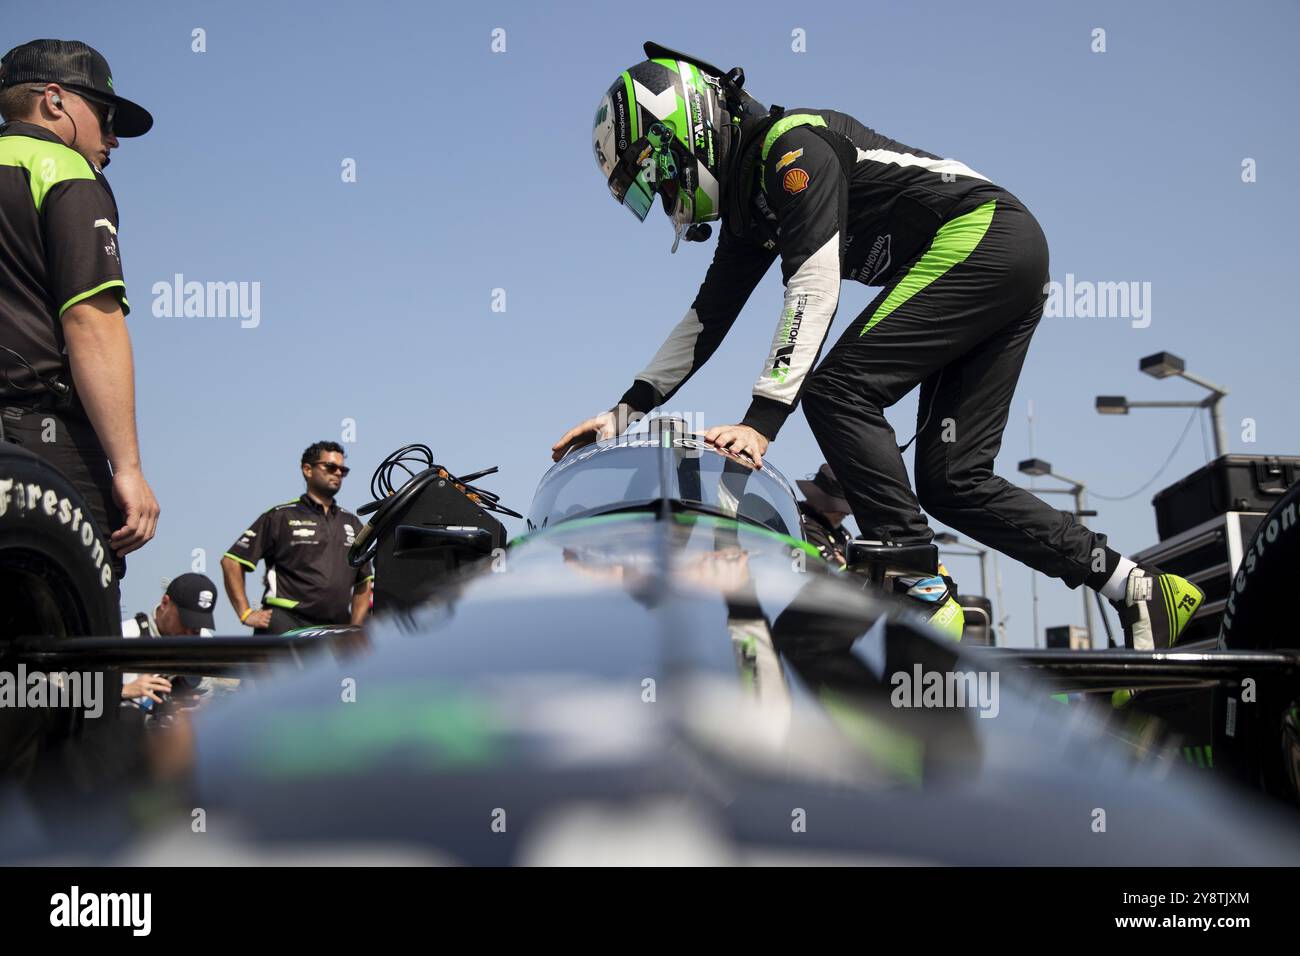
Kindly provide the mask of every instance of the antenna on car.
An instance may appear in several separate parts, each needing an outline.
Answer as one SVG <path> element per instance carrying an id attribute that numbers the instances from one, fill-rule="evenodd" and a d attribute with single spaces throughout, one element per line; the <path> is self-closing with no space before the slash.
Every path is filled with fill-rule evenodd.
<path id="1" fill-rule="evenodd" d="M 682 417 L 671 415 L 665 415 L 652 418 L 648 420 L 648 433 L 651 437 L 659 440 L 662 445 L 665 441 L 671 442 L 674 437 L 685 437 L 694 434 L 687 421 Z"/>

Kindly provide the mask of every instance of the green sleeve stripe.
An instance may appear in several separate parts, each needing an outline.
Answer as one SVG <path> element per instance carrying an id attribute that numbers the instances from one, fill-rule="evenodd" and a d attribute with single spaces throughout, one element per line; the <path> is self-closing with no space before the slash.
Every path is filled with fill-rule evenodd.
<path id="1" fill-rule="evenodd" d="M 792 114 L 783 116 L 772 125 L 765 136 L 761 151 L 761 165 L 765 167 L 768 155 L 772 147 L 780 136 L 792 129 L 803 125 L 826 126 L 826 120 L 822 117 L 810 114 Z M 761 189 L 765 192 L 766 188 L 766 173 L 765 168 L 759 171 Z"/>
<path id="2" fill-rule="evenodd" d="M 256 565 L 236 555 L 226 551 L 223 556 L 228 557 L 246 567 L 251 571 L 256 571 Z"/>
<path id="3" fill-rule="evenodd" d="M 125 291 L 124 281 L 120 279 L 113 279 L 74 296 L 64 303 L 59 310 L 60 319 L 70 307 L 109 288 L 118 287 Z M 130 310 L 123 293 L 121 300 L 125 316 Z"/>

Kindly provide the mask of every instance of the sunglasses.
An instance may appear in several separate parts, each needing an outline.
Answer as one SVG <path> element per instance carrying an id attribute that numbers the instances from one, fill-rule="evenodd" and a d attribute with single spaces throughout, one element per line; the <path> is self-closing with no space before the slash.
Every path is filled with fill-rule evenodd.
<path id="1" fill-rule="evenodd" d="M 99 99 L 80 91 L 76 91 L 79 96 L 88 103 L 99 119 L 101 130 L 107 134 L 112 134 L 117 110 L 116 105 Z"/>
<path id="2" fill-rule="evenodd" d="M 349 467 L 330 462 L 319 461 L 314 463 L 317 466 L 321 467 L 331 474 L 338 474 L 345 477 L 351 472 Z"/>

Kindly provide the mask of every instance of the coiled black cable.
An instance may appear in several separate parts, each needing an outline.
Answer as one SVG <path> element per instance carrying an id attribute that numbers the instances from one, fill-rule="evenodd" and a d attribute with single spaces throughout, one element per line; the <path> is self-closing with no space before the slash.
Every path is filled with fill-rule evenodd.
<path id="1" fill-rule="evenodd" d="M 413 443 L 401 447 L 384 458 L 372 475 L 370 489 L 373 500 L 357 510 L 359 514 L 374 513 L 372 518 L 356 537 L 348 552 L 349 563 L 354 567 L 362 566 L 373 557 L 380 541 L 400 518 L 419 493 L 432 481 L 443 480 L 452 482 L 483 510 L 520 518 L 521 514 L 501 504 L 498 495 L 468 483 L 499 470 L 495 466 L 475 472 L 461 478 L 434 462 L 432 449 L 423 443 Z M 394 475 L 399 469 L 407 477 L 394 485 Z"/>

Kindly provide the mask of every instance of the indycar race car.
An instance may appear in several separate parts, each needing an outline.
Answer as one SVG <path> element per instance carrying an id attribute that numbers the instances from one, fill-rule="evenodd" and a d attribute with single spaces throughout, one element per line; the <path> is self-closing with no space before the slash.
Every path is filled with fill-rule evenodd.
<path id="1" fill-rule="evenodd" d="M 1267 575 L 1294 556 L 1294 491 L 1285 530 L 1281 514 L 1238 595 L 1232 645 L 1156 651 L 1036 651 L 963 646 L 932 627 L 909 605 L 877 590 L 868 575 L 832 569 L 804 539 L 792 487 L 775 467 L 723 453 L 668 420 L 570 453 L 543 475 L 519 536 L 506 542 L 495 497 L 425 458 L 421 470 L 398 488 L 384 482 L 352 557 L 376 560 L 376 615 L 365 628 L 327 628 L 268 638 L 116 640 L 94 576 L 94 545 L 84 546 L 44 506 L 46 488 L 65 498 L 73 492 L 36 460 L 3 452 L 0 563 L 4 624 L 0 671 L 45 675 L 49 686 L 116 669 L 252 677 L 254 685 L 154 730 L 106 712 L 96 719 L 69 708 L 0 708 L 0 857 L 7 861 L 246 863 L 334 862 L 619 863 L 1298 864 L 1300 822 L 1286 803 L 1300 801 L 1300 662 L 1294 630 L 1247 648 L 1236 628 L 1269 586 Z M 1188 768 L 1184 747 L 1205 746 L 1199 734 L 1211 734 L 1213 772 Z"/>

